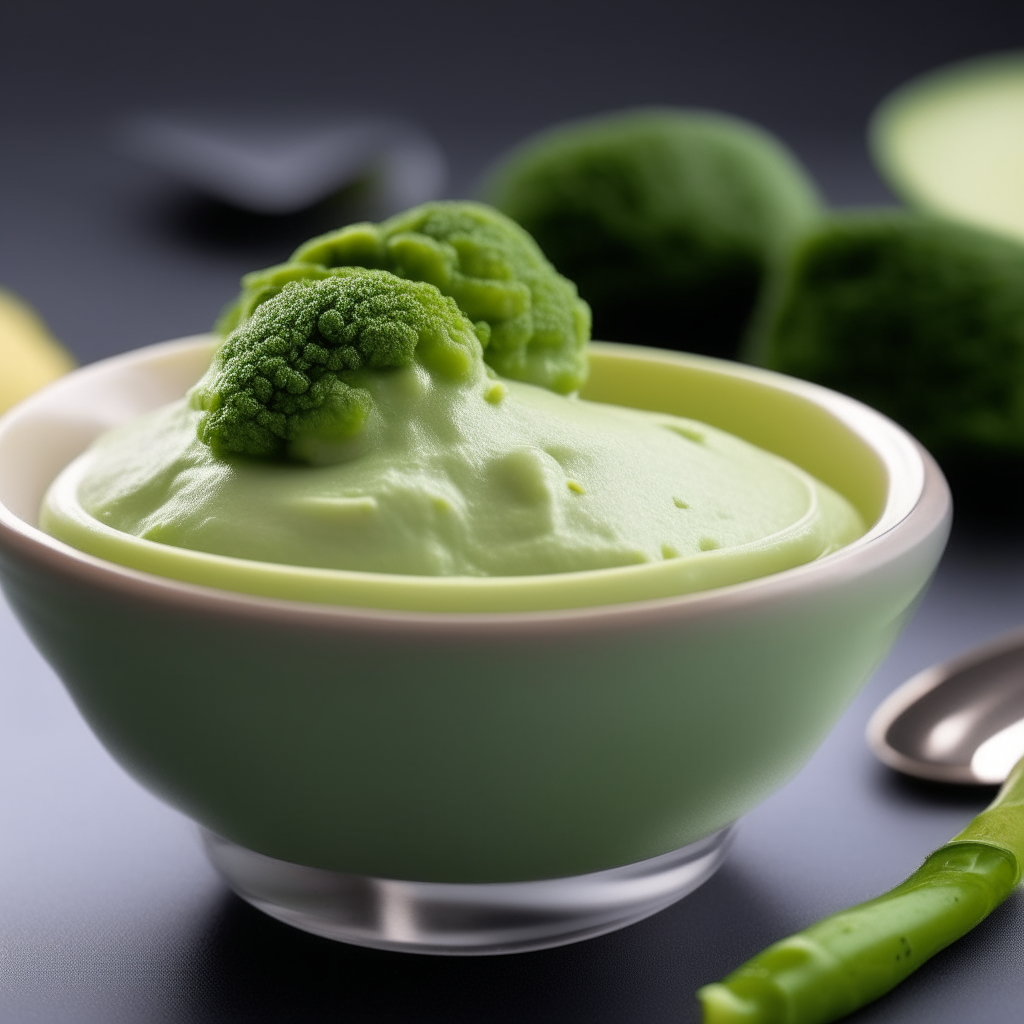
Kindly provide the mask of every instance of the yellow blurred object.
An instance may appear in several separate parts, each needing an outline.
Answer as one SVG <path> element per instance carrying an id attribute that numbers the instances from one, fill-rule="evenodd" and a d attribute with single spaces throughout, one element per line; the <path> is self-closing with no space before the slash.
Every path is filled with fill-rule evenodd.
<path id="1" fill-rule="evenodd" d="M 0 288 L 0 413 L 41 387 L 72 369 L 76 365 L 72 356 L 52 337 L 44 323 L 35 312 L 9 292 Z"/>

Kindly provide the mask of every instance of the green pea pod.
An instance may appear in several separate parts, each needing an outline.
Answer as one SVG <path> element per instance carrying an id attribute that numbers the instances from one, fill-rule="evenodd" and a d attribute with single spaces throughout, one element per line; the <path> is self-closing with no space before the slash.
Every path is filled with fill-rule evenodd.
<path id="1" fill-rule="evenodd" d="M 829 917 L 769 947 L 718 983 L 705 986 L 696 993 L 703 1006 L 703 1024 L 829 1024 L 886 993 L 930 958 L 979 923 L 1014 890 L 1024 870 L 1024 758 L 1015 767 L 993 803 L 952 840 L 930 855 L 910 878 L 882 896 Z"/>

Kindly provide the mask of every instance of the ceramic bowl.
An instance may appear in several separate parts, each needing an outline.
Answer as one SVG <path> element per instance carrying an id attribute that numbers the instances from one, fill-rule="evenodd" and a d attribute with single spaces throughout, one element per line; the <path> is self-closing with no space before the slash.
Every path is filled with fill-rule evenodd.
<path id="1" fill-rule="evenodd" d="M 808 759 L 899 634 L 943 550 L 951 515 L 948 489 L 934 462 L 900 427 L 858 402 L 808 383 L 739 364 L 634 346 L 596 344 L 585 397 L 700 418 L 788 458 L 848 496 L 871 525 L 864 537 L 823 559 L 752 581 L 688 595 L 541 611 L 431 612 L 311 603 L 219 589 L 137 571 L 79 552 L 38 530 L 39 501 L 56 474 L 106 428 L 180 396 L 205 368 L 213 341 L 200 337 L 145 348 L 80 369 L 29 399 L 0 419 L 0 577 L 12 606 L 100 739 L 131 775 L 203 826 L 212 860 L 241 894 L 278 917 L 321 934 L 388 948 L 475 954 L 552 945 L 619 927 L 679 898 L 718 866 L 731 824 L 790 778 Z"/>

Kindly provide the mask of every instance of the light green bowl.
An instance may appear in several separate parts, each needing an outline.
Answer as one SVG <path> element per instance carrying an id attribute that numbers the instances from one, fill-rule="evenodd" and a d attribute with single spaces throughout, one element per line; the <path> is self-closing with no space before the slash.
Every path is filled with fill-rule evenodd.
<path id="1" fill-rule="evenodd" d="M 37 512 L 47 485 L 99 432 L 182 394 L 204 368 L 212 340 L 202 337 L 154 346 L 77 370 L 0 419 L 0 575 L 12 605 L 104 744 L 134 777 L 211 831 L 250 850 L 299 864 L 384 878 L 467 883 L 559 878 L 641 861 L 693 843 L 734 821 L 792 776 L 810 756 L 897 636 L 943 550 L 950 516 L 949 492 L 934 463 L 899 426 L 858 403 L 813 385 L 738 364 L 628 346 L 596 345 L 586 397 L 700 418 L 784 455 L 848 496 L 873 526 L 862 539 L 821 560 L 759 579 L 700 593 L 629 602 L 625 585 L 613 604 L 540 611 L 431 612 L 308 603 L 218 589 L 144 573 L 81 553 L 37 530 Z M 589 604 L 585 573 L 548 578 Z M 514 583 L 498 579 L 482 588 L 497 593 Z"/>

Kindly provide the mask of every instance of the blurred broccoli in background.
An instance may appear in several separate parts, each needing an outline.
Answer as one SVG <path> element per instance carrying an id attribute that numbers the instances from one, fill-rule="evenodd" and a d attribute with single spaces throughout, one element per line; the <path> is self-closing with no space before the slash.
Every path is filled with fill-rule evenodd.
<path id="1" fill-rule="evenodd" d="M 558 274 L 526 231 L 499 211 L 475 202 L 432 202 L 398 214 L 379 224 L 360 223 L 314 238 L 299 247 L 287 263 L 245 275 L 241 295 L 219 320 L 218 329 L 224 335 L 246 321 L 260 304 L 278 294 L 288 282 L 332 277 L 337 268 L 355 266 L 386 270 L 402 278 L 427 282 L 452 298 L 473 323 L 485 351 L 484 359 L 500 374 L 567 394 L 580 388 L 587 375 L 586 345 L 590 336 L 590 311 L 572 283 Z"/>
<path id="2" fill-rule="evenodd" d="M 573 279 L 592 309 L 596 337 L 727 356 L 735 355 L 767 268 L 820 213 L 816 188 L 787 150 L 764 130 L 726 115 L 668 109 L 621 112 L 551 129 L 514 150 L 485 182 L 483 195 L 528 230 L 560 272 Z"/>
<path id="3" fill-rule="evenodd" d="M 754 362 L 828 386 L 863 400 L 901 423 L 932 451 L 951 477 L 958 499 L 972 500 L 972 488 L 990 496 L 1016 478 L 1018 489 L 1024 467 L 1024 246 L 1014 240 L 954 222 L 895 211 L 835 215 L 810 231 L 798 244 L 767 290 L 745 353 Z"/>
<path id="4" fill-rule="evenodd" d="M 453 301 L 428 284 L 402 280 L 387 272 L 347 268 L 325 279 L 293 281 L 283 286 L 278 294 L 261 303 L 216 352 L 210 368 L 189 394 L 191 407 L 204 411 L 198 426 L 198 437 L 219 456 L 235 455 L 317 462 L 330 448 L 360 432 L 374 400 L 361 383 L 359 371 L 401 367 L 417 359 L 436 372 L 457 379 L 467 376 L 480 359 L 480 348 L 472 326 Z"/>

